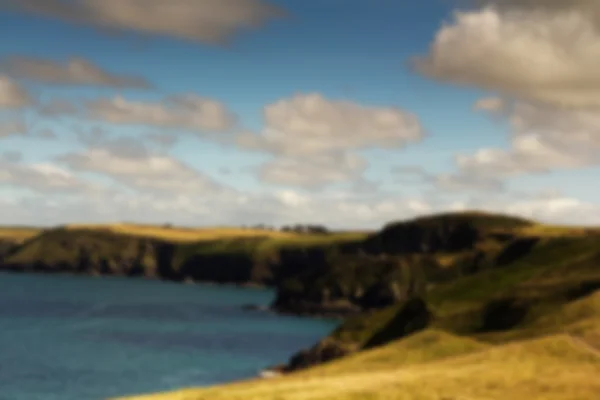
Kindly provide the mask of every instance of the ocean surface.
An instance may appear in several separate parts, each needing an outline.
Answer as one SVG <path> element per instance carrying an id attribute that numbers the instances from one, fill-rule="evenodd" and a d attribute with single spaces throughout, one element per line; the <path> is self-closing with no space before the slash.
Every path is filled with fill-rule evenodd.
<path id="1" fill-rule="evenodd" d="M 247 304 L 268 305 L 275 295 L 271 290 L 202 285 L 191 285 L 130 278 L 0 273 L 0 400 L 100 400 L 108 397 L 147 393 L 193 386 L 211 385 L 255 376 L 263 368 L 286 361 L 292 353 L 317 341 L 335 327 L 336 321 L 280 316 L 266 312 L 242 310 L 242 306 Z"/>

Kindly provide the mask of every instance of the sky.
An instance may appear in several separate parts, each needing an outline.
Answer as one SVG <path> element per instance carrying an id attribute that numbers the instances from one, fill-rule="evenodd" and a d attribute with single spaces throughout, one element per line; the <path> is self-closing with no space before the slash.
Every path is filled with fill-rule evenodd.
<path id="1" fill-rule="evenodd" d="M 387 222 L 446 211 L 475 210 L 507 213 L 556 224 L 600 224 L 600 81 L 600 2 L 593 0 L 313 0 L 3 0 L 0 5 L 0 225 L 47 225 L 108 222 L 164 223 L 192 226 L 317 223 L 338 229 L 377 229 Z"/>

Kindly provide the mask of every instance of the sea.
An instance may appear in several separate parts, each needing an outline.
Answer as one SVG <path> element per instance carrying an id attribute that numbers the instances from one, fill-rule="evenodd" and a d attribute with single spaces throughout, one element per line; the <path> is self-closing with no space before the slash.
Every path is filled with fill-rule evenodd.
<path id="1" fill-rule="evenodd" d="M 186 284 L 136 278 L 6 273 L 0 274 L 0 400 L 101 400 L 113 397 L 160 392 L 189 387 L 206 386 L 255 377 L 266 368 L 287 361 L 294 352 L 311 345 L 334 329 L 339 321 L 284 316 L 264 311 L 246 310 L 245 305 L 267 307 L 274 298 L 273 290 L 202 284 Z"/>

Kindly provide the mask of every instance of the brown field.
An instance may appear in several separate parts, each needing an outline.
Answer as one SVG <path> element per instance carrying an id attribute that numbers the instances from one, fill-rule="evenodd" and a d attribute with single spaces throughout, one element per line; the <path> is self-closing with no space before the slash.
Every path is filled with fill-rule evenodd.
<path id="1" fill-rule="evenodd" d="M 457 355 L 444 357 L 434 362 L 414 360 L 410 363 L 394 362 L 395 358 L 411 358 L 411 352 L 424 352 L 423 348 L 407 349 L 402 356 L 385 358 L 386 350 L 374 350 L 376 358 L 382 359 L 377 366 L 366 361 L 365 357 L 374 357 L 367 353 L 308 371 L 287 376 L 245 382 L 203 389 L 190 389 L 169 393 L 127 398 L 132 400 L 368 400 L 596 400 L 600 391 L 600 381 L 596 378 L 600 372 L 600 354 L 577 338 L 565 334 L 549 336 L 539 339 L 489 347 L 461 344 L 456 350 Z M 455 342 L 460 343 L 460 339 L 456 337 Z"/>
<path id="2" fill-rule="evenodd" d="M 198 228 L 176 227 L 166 227 L 154 225 L 143 225 L 119 223 L 113 224 L 73 224 L 65 226 L 68 229 L 88 229 L 109 231 L 118 234 L 157 238 L 172 241 L 190 242 L 195 241 L 222 239 L 236 237 L 249 237 L 264 236 L 276 238 L 286 238 L 298 236 L 298 234 L 277 231 L 263 230 L 250 228 L 228 227 L 208 227 Z"/>
<path id="3" fill-rule="evenodd" d="M 18 241 L 23 241 L 28 239 L 40 233 L 43 230 L 38 228 L 20 227 L 0 227 L 0 240 L 5 239 L 13 240 Z"/>

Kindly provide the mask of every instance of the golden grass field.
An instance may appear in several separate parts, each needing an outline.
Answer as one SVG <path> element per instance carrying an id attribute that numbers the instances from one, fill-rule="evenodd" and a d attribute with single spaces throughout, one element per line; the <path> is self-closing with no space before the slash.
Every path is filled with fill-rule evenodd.
<path id="1" fill-rule="evenodd" d="M 557 225 L 535 224 L 528 226 L 520 227 L 515 229 L 518 233 L 524 236 L 558 237 L 558 236 L 562 237 L 566 236 L 573 237 L 589 235 L 591 233 L 600 233 L 600 228 L 586 228 L 578 226 L 565 226 Z"/>
<path id="2" fill-rule="evenodd" d="M 21 241 L 26 240 L 40 233 L 41 229 L 36 228 L 20 227 L 0 227 L 0 240 L 4 239 L 8 239 L 17 241 Z"/>
<path id="3" fill-rule="evenodd" d="M 600 399 L 600 290 L 594 294 L 562 307 L 517 331 L 519 339 L 504 337 L 500 344 L 453 335 L 442 331 L 427 330 L 372 350 L 360 352 L 342 359 L 310 369 L 274 378 L 253 380 L 206 388 L 186 389 L 169 393 L 128 397 L 120 400 L 384 400 L 594 400 Z"/>
<path id="4" fill-rule="evenodd" d="M 172 241 L 188 242 L 206 240 L 212 240 L 237 237 L 247 237 L 264 236 L 278 238 L 284 238 L 296 236 L 296 234 L 284 232 L 255 229 L 251 228 L 223 227 L 190 228 L 182 227 L 165 227 L 153 225 L 143 225 L 119 223 L 113 224 L 73 224 L 65 226 L 68 229 L 83 229 L 108 231 L 117 234 L 155 238 Z"/>
<path id="5" fill-rule="evenodd" d="M 461 344 L 461 338 L 443 338 L 454 342 L 456 353 L 452 355 L 451 347 L 435 362 L 421 356 L 429 353 L 423 347 L 402 348 L 403 352 L 395 357 L 386 357 L 387 352 L 394 352 L 394 344 L 340 361 L 304 372 L 268 379 L 244 382 L 204 389 L 190 389 L 169 393 L 128 398 L 131 400 L 364 400 L 595 400 L 600 393 L 600 354 L 583 345 L 580 340 L 564 333 L 538 339 L 488 347 L 482 344 L 467 342 Z M 369 358 L 379 360 L 375 364 L 368 362 Z M 424 332 L 411 339 L 418 339 Z"/>
<path id="6" fill-rule="evenodd" d="M 237 238 L 267 237 L 268 238 L 286 240 L 286 239 L 313 240 L 317 240 L 322 239 L 327 241 L 339 238 L 359 238 L 364 237 L 365 233 L 361 232 L 349 232 L 337 233 L 326 235 L 319 235 L 301 234 L 290 232 L 285 232 L 274 230 L 264 230 L 252 228 L 230 227 L 203 227 L 199 228 L 193 227 L 166 227 L 154 225 L 144 225 L 120 223 L 113 224 L 71 224 L 66 226 L 66 229 L 78 230 L 83 229 L 108 231 L 117 234 L 153 238 L 176 242 L 190 242 Z"/>

